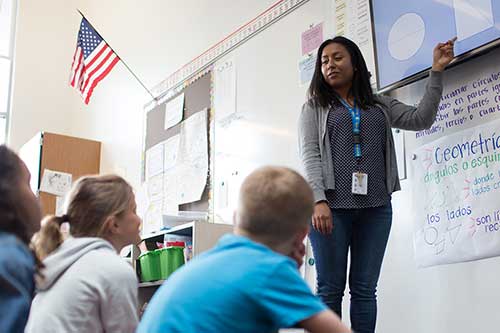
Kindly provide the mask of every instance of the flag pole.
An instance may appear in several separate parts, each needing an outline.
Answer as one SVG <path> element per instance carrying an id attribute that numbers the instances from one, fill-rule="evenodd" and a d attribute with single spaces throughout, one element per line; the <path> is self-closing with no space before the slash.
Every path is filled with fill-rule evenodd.
<path id="1" fill-rule="evenodd" d="M 99 36 L 102 40 L 106 42 L 106 43 L 109 47 L 116 55 L 124 65 L 127 69 L 135 78 L 155 101 L 157 101 L 157 99 L 138 77 L 130 68 L 111 46 L 99 33 L 88 20 L 79 9 L 77 9 L 78 13 L 84 18 Z"/>

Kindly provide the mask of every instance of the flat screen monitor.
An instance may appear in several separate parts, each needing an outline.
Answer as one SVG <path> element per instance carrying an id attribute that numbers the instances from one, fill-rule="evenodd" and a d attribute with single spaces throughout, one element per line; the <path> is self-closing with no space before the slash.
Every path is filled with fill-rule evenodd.
<path id="1" fill-rule="evenodd" d="M 377 85 L 379 91 L 387 90 L 400 86 L 424 76 L 432 64 L 432 50 L 438 42 L 446 41 L 456 36 L 455 52 L 458 62 L 495 46 L 500 43 L 500 0 L 371 0 L 371 6 L 377 68 Z"/>

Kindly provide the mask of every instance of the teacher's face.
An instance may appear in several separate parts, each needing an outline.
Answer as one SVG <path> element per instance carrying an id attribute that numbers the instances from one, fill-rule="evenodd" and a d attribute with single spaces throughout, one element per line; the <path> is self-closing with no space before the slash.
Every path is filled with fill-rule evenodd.
<path id="1" fill-rule="evenodd" d="M 323 77 L 328 84 L 330 86 L 334 89 L 350 88 L 352 84 L 353 74 L 353 68 L 350 55 L 345 47 L 338 43 L 331 43 L 324 48 L 321 55 L 321 69 Z"/>

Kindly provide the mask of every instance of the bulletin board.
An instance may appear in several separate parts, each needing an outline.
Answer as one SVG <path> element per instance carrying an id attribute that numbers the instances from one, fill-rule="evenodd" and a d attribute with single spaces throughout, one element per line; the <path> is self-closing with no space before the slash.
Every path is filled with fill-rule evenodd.
<path id="1" fill-rule="evenodd" d="M 210 121 L 211 99 L 211 87 L 212 75 L 210 71 L 205 71 L 197 77 L 186 83 L 182 89 L 178 89 L 176 93 L 146 113 L 145 126 L 144 151 L 146 152 L 151 148 L 181 133 L 182 122 L 199 112 L 206 110 L 207 114 L 207 133 L 210 133 L 209 125 Z M 165 115 L 166 105 L 181 94 L 184 94 L 184 106 L 183 110 L 182 121 L 172 127 L 165 129 Z M 206 185 L 200 200 L 179 205 L 178 211 L 195 211 L 208 212 L 209 203 L 210 181 L 210 174 L 208 171 Z M 143 174 L 143 179 L 147 182 L 145 169 L 147 168 L 144 163 Z M 210 146 L 207 144 L 207 152 Z"/>

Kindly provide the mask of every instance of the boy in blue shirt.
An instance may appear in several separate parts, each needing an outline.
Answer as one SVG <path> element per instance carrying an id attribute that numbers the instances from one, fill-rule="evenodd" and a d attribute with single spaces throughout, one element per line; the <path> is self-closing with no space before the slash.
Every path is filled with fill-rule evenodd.
<path id="1" fill-rule="evenodd" d="M 255 171 L 246 178 L 241 187 L 238 209 L 235 215 L 235 235 L 224 235 L 215 247 L 196 258 L 173 274 L 158 290 L 149 304 L 138 328 L 137 333 L 181 332 L 186 333 L 276 332 L 281 328 L 299 326 L 311 332 L 351 332 L 340 319 L 314 296 L 300 275 L 297 266 L 301 265 L 305 249 L 302 241 L 308 232 L 309 223 L 313 210 L 313 192 L 302 176 L 290 169 L 279 167 L 264 167 Z"/>

